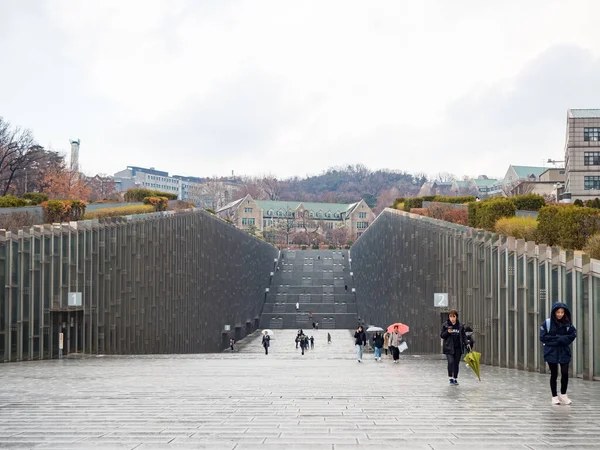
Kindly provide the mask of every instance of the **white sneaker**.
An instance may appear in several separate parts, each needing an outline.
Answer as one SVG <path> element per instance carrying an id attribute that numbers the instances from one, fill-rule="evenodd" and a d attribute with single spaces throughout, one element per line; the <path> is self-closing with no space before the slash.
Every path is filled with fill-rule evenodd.
<path id="1" fill-rule="evenodd" d="M 552 396 L 552 405 L 559 405 L 560 403 L 559 398 L 558 396 L 554 396 L 553 398 Z"/>
<path id="2" fill-rule="evenodd" d="M 570 405 L 572 402 L 566 394 L 562 395 L 562 394 L 557 398 L 559 399 L 561 404 L 566 405 Z"/>

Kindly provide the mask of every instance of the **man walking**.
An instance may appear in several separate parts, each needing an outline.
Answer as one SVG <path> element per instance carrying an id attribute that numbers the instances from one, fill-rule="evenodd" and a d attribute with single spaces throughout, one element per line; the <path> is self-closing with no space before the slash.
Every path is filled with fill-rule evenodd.
<path id="1" fill-rule="evenodd" d="M 357 355 L 357 359 L 360 364 L 362 362 L 363 350 L 363 346 L 366 345 L 366 335 L 364 331 L 362 326 L 359 326 L 357 330 L 354 335 L 355 340 L 355 344 Z"/>
<path id="2" fill-rule="evenodd" d="M 264 331 L 264 333 L 262 339 L 262 344 L 265 349 L 265 355 L 268 355 L 268 351 L 270 344 L 270 336 L 269 336 L 267 331 Z"/>

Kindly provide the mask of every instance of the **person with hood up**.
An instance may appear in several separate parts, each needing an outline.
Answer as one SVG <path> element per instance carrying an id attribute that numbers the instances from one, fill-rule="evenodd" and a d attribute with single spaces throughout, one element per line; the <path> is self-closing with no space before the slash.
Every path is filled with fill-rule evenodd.
<path id="1" fill-rule="evenodd" d="M 448 364 L 448 375 L 450 385 L 459 385 L 457 379 L 459 371 L 459 366 L 466 343 L 466 337 L 463 325 L 458 321 L 458 314 L 456 310 L 451 310 L 448 315 L 448 319 L 442 326 L 440 337 L 444 340 L 443 347 L 443 352 L 446 356 Z"/>
<path id="2" fill-rule="evenodd" d="M 366 335 L 364 331 L 362 326 L 359 326 L 357 330 L 354 335 L 355 340 L 355 344 L 357 355 L 357 359 L 359 363 L 362 362 L 363 350 L 362 346 L 366 345 Z"/>
<path id="3" fill-rule="evenodd" d="M 466 347 L 471 351 L 473 350 L 475 341 L 474 337 L 474 333 L 472 327 L 468 326 L 464 326 L 466 340 L 465 341 Z"/>
<path id="4" fill-rule="evenodd" d="M 381 361 L 381 351 L 384 344 L 384 338 L 380 331 L 377 331 L 373 337 L 373 342 L 375 361 Z"/>
<path id="5" fill-rule="evenodd" d="M 550 318 L 545 320 L 540 327 L 540 339 L 544 346 L 544 359 L 549 366 L 551 375 L 550 380 L 550 384 L 552 395 L 552 404 L 555 405 L 561 404 L 568 405 L 572 403 L 567 395 L 569 366 L 571 359 L 571 350 L 570 346 L 577 336 L 577 330 L 573 325 L 571 319 L 571 314 L 566 304 L 558 302 L 553 305 Z M 561 369 L 561 392 L 559 396 L 557 392 L 558 365 Z"/>

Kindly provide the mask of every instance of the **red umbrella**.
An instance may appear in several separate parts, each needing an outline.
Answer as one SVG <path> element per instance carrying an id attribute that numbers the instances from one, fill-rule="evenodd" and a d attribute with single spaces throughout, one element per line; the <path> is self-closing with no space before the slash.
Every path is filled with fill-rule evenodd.
<path id="1" fill-rule="evenodd" d="M 395 323 L 391 325 L 387 328 L 387 332 L 390 333 L 394 332 L 394 327 L 398 326 L 398 332 L 401 334 L 405 334 L 409 332 L 410 331 L 409 326 L 406 325 L 402 323 Z"/>

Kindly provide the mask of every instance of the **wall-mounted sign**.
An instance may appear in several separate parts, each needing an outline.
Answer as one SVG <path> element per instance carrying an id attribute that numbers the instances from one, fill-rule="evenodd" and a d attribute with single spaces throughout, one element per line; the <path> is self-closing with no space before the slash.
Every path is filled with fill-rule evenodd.
<path id="1" fill-rule="evenodd" d="M 437 307 L 448 307 L 448 293 L 434 293 L 434 306 Z"/>
<path id="2" fill-rule="evenodd" d="M 82 306 L 82 293 L 80 292 L 69 292 L 68 295 L 68 306 Z"/>

